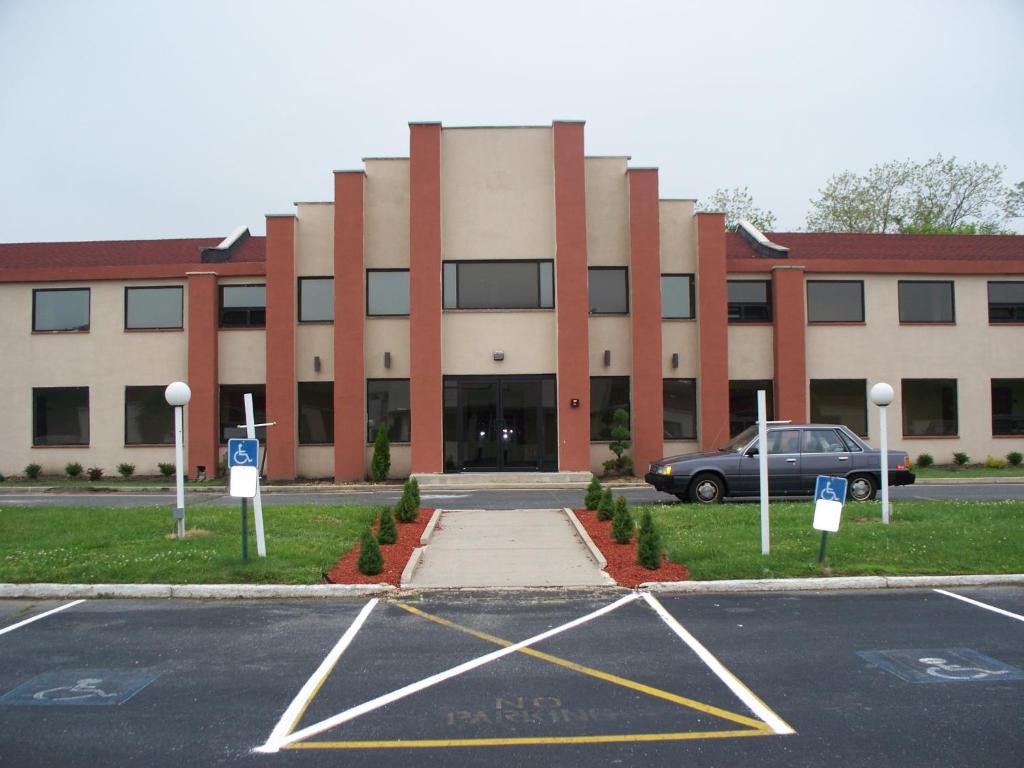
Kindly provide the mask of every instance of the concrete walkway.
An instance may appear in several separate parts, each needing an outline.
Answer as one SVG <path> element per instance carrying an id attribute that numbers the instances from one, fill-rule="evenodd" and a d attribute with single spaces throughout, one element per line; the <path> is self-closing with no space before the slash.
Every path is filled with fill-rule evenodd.
<path id="1" fill-rule="evenodd" d="M 615 583 L 599 566 L 562 510 L 445 510 L 410 579 L 403 582 L 403 587 L 541 587 L 564 586 L 607 586 Z"/>

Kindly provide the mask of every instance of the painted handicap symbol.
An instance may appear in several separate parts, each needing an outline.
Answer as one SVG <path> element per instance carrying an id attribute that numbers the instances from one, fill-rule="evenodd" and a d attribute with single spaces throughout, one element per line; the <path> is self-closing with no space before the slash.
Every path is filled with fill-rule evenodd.
<path id="1" fill-rule="evenodd" d="M 1008 670 L 990 670 L 979 667 L 966 666 L 949 662 L 945 659 L 940 657 L 925 657 L 918 659 L 919 663 L 930 665 L 925 669 L 926 674 L 936 677 L 953 680 L 982 679 L 992 675 L 1007 674 Z"/>
<path id="2" fill-rule="evenodd" d="M 39 691 L 33 694 L 32 698 L 38 701 L 67 702 L 72 701 L 80 701 L 84 699 L 95 698 L 105 699 L 118 696 L 118 693 L 108 693 L 95 685 L 102 682 L 102 678 L 84 678 L 78 680 L 74 686 L 60 686 Z"/>
<path id="3" fill-rule="evenodd" d="M 836 494 L 832 487 L 832 480 L 827 480 L 819 498 L 829 501 L 840 501 L 839 497 Z"/>
<path id="4" fill-rule="evenodd" d="M 240 445 L 233 455 L 233 462 L 237 465 L 246 465 L 253 463 L 251 458 L 245 450 L 244 446 Z"/>

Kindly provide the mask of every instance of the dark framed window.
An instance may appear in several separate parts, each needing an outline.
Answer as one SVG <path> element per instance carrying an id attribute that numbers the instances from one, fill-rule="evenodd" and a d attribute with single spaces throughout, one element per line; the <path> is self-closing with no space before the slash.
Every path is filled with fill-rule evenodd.
<path id="1" fill-rule="evenodd" d="M 624 267 L 589 267 L 588 272 L 588 305 L 590 314 L 629 314 L 629 292 L 628 269 Z"/>
<path id="2" fill-rule="evenodd" d="M 1024 435 L 1024 379 L 991 379 L 992 421 L 992 434 L 996 436 L 1017 436 Z"/>
<path id="3" fill-rule="evenodd" d="M 694 279 L 692 274 L 661 274 L 661 291 L 662 319 L 693 319 L 695 315 Z"/>
<path id="4" fill-rule="evenodd" d="M 757 390 L 766 390 L 766 420 L 774 420 L 774 393 L 772 380 L 729 380 L 729 405 L 730 437 L 734 437 L 748 427 L 757 424 Z"/>
<path id="5" fill-rule="evenodd" d="M 90 288 L 68 288 L 64 289 L 33 289 L 33 331 L 88 331 L 90 327 Z"/>
<path id="6" fill-rule="evenodd" d="M 219 407 L 220 443 L 225 444 L 229 438 L 243 438 L 247 436 L 245 427 L 237 426 L 246 424 L 244 404 L 244 395 L 250 392 L 253 396 L 254 422 L 258 424 L 266 422 L 266 401 L 264 384 L 221 385 L 219 393 Z M 256 431 L 256 437 L 262 443 L 266 440 L 266 427 L 258 427 Z"/>
<path id="7" fill-rule="evenodd" d="M 443 305 L 445 309 L 546 309 L 554 307 L 553 261 L 521 260 L 501 260 L 497 261 L 469 261 L 447 262 L 443 263 Z"/>
<path id="8" fill-rule="evenodd" d="M 902 379 L 901 401 L 903 410 L 903 436 L 957 436 L 958 430 L 957 380 L 953 379 Z"/>
<path id="9" fill-rule="evenodd" d="M 299 277 L 298 282 L 298 322 L 332 322 L 334 318 L 334 277 Z"/>
<path id="10" fill-rule="evenodd" d="M 807 320 L 811 323 L 863 323 L 865 319 L 863 281 L 833 281 L 815 280 L 807 282 Z"/>
<path id="11" fill-rule="evenodd" d="M 297 393 L 298 443 L 305 445 L 327 445 L 334 443 L 334 382 L 299 382 Z"/>
<path id="12" fill-rule="evenodd" d="M 809 383 L 811 421 L 815 423 L 844 425 L 856 434 L 863 436 L 868 435 L 867 422 L 867 381 L 862 379 L 811 379 Z"/>
<path id="13" fill-rule="evenodd" d="M 988 293 L 989 319 L 990 323 L 1024 323 L 1024 281 L 994 281 L 988 283 Z"/>
<path id="14" fill-rule="evenodd" d="M 727 284 L 728 322 L 772 322 L 771 281 L 761 280 L 728 280 Z"/>
<path id="15" fill-rule="evenodd" d="M 33 445 L 38 446 L 65 445 L 88 445 L 90 437 L 89 430 L 89 387 L 46 387 L 33 389 Z"/>
<path id="16" fill-rule="evenodd" d="M 124 441 L 126 445 L 159 445 L 174 444 L 174 409 L 166 402 L 164 385 L 154 386 L 125 386 L 125 428 Z"/>
<path id="17" fill-rule="evenodd" d="M 695 379 L 663 379 L 663 411 L 664 439 L 674 440 L 697 439 L 697 428 L 696 383 Z"/>
<path id="18" fill-rule="evenodd" d="M 899 303 L 899 322 L 904 323 L 955 323 L 954 290 L 952 281 L 898 281 Z"/>
<path id="19" fill-rule="evenodd" d="M 379 426 L 386 426 L 390 442 L 408 443 L 411 439 L 411 420 L 409 379 L 367 379 L 367 443 L 374 443 Z"/>
<path id="20" fill-rule="evenodd" d="M 224 285 L 220 287 L 220 327 L 225 328 L 248 327 L 265 327 L 266 315 L 266 304 L 265 285 L 259 284 L 251 285 Z"/>
<path id="21" fill-rule="evenodd" d="M 179 286 L 154 286 L 152 287 L 126 287 L 124 295 L 125 319 L 125 328 L 132 330 L 170 329 L 183 329 L 183 288 Z"/>
<path id="22" fill-rule="evenodd" d="M 409 269 L 388 269 L 386 270 L 367 270 L 366 277 L 366 310 L 368 316 L 406 316 L 410 315 L 409 280 Z"/>
<path id="23" fill-rule="evenodd" d="M 626 376 L 590 377 L 590 401 L 591 441 L 608 441 L 612 439 L 613 416 L 616 410 L 621 409 L 630 414 L 630 379 Z"/>

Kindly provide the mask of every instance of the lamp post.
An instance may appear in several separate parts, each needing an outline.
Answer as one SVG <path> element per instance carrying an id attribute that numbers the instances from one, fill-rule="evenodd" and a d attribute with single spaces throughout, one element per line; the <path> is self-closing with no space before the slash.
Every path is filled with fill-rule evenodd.
<path id="1" fill-rule="evenodd" d="M 176 381 L 168 385 L 165 390 L 165 398 L 168 404 L 174 407 L 175 415 L 175 448 L 176 470 L 176 500 L 177 504 L 174 514 L 176 522 L 176 531 L 178 540 L 184 538 L 185 527 L 184 516 L 185 511 L 184 488 L 183 410 L 184 406 L 190 401 L 191 391 L 186 382 Z"/>
<path id="2" fill-rule="evenodd" d="M 887 441 L 887 416 L 886 407 L 894 400 L 894 390 L 888 383 L 880 382 L 871 387 L 870 394 L 871 399 L 879 408 L 881 471 L 881 493 L 882 519 L 884 524 L 889 524 L 889 495 Z"/>

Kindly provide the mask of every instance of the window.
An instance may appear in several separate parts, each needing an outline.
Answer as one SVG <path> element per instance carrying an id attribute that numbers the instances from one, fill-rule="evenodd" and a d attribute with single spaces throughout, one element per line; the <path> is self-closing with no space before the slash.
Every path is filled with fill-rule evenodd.
<path id="1" fill-rule="evenodd" d="M 618 408 L 630 413 L 630 382 L 629 377 L 590 377 L 590 399 L 591 441 L 608 441 L 612 439 L 611 433 L 614 413 Z"/>
<path id="2" fill-rule="evenodd" d="M 594 314 L 628 314 L 629 310 L 628 285 L 628 270 L 624 267 L 590 267 L 588 271 L 588 281 L 589 313 Z"/>
<path id="3" fill-rule="evenodd" d="M 298 322 L 332 322 L 334 318 L 334 277 L 304 277 L 298 279 Z"/>
<path id="4" fill-rule="evenodd" d="M 864 323 L 863 281 L 807 281 L 807 320 L 812 323 Z"/>
<path id="5" fill-rule="evenodd" d="M 988 282 L 989 319 L 990 323 L 1024 323 L 1024 282 Z"/>
<path id="6" fill-rule="evenodd" d="M 265 385 L 259 384 L 241 385 L 220 385 L 219 401 L 220 442 L 225 445 L 229 438 L 243 438 L 247 436 L 245 427 L 237 426 L 246 424 L 244 402 L 244 394 L 251 393 L 253 397 L 254 423 L 266 423 L 266 408 Z M 266 427 L 256 428 L 256 436 L 261 442 L 265 441 Z"/>
<path id="7" fill-rule="evenodd" d="M 221 328 L 246 327 L 265 327 L 266 302 L 265 295 L 265 285 L 226 285 L 220 287 L 220 324 Z"/>
<path id="8" fill-rule="evenodd" d="M 367 270 L 367 314 L 371 316 L 406 316 L 410 315 L 409 282 L 409 270 Z"/>
<path id="9" fill-rule="evenodd" d="M 766 420 L 774 419 L 773 396 L 773 380 L 731 380 L 729 387 L 730 437 L 734 437 L 748 427 L 757 424 L 757 391 L 762 389 L 766 391 Z"/>
<path id="10" fill-rule="evenodd" d="M 174 409 L 165 401 L 165 386 L 125 386 L 125 432 L 124 441 L 126 445 L 155 445 L 174 444 Z"/>
<path id="11" fill-rule="evenodd" d="M 770 293 L 770 281 L 727 280 L 728 322 L 772 322 L 772 309 Z"/>
<path id="12" fill-rule="evenodd" d="M 62 387 L 60 388 L 33 388 L 33 446 L 65 445 L 89 445 L 89 387 Z"/>
<path id="13" fill-rule="evenodd" d="M 141 330 L 154 329 L 183 329 L 183 289 L 179 286 L 163 286 L 159 287 L 125 287 L 125 328 Z"/>
<path id="14" fill-rule="evenodd" d="M 33 289 L 33 331 L 88 331 L 90 326 L 90 288 L 76 288 L 72 289 Z"/>
<path id="15" fill-rule="evenodd" d="M 299 382 L 297 401 L 298 425 L 298 443 L 306 445 L 318 445 L 334 444 L 334 382 Z"/>
<path id="16" fill-rule="evenodd" d="M 899 281 L 898 287 L 899 295 L 899 319 L 901 323 L 951 323 L 955 322 L 953 283 L 949 281 Z"/>
<path id="17" fill-rule="evenodd" d="M 861 450 L 859 446 L 855 446 L 851 440 L 840 432 L 832 429 L 808 429 L 803 431 L 803 440 L 801 448 L 802 453 L 842 453 L 857 452 Z"/>
<path id="18" fill-rule="evenodd" d="M 992 434 L 997 436 L 1008 435 L 1024 435 L 1024 379 L 993 379 L 991 383 L 992 405 Z"/>
<path id="19" fill-rule="evenodd" d="M 369 379 L 367 383 L 367 443 L 373 443 L 380 425 L 385 425 L 390 442 L 410 443 L 411 421 L 409 379 Z"/>
<path id="20" fill-rule="evenodd" d="M 798 429 L 783 429 L 779 430 L 770 430 L 767 435 L 768 455 L 792 454 L 796 454 L 800 453 L 800 439 L 801 431 Z"/>
<path id="21" fill-rule="evenodd" d="M 859 379 L 812 379 L 809 386 L 810 396 L 810 413 L 811 421 L 816 423 L 844 425 L 856 434 L 863 436 L 867 435 L 867 381 Z"/>
<path id="22" fill-rule="evenodd" d="M 696 439 L 696 383 L 694 379 L 663 379 L 663 410 L 664 438 L 673 440 Z"/>
<path id="23" fill-rule="evenodd" d="M 661 282 L 662 319 L 691 319 L 695 318 L 694 309 L 694 288 L 693 275 L 687 274 L 672 275 L 668 274 L 662 274 Z"/>
<path id="24" fill-rule="evenodd" d="M 445 262 L 443 266 L 444 309 L 529 309 L 554 307 L 553 262 L 518 260 L 514 261 L 473 261 Z"/>
<path id="25" fill-rule="evenodd" d="M 956 436 L 958 431 L 957 383 L 955 379 L 903 379 L 902 383 L 903 429 L 904 436 Z"/>

